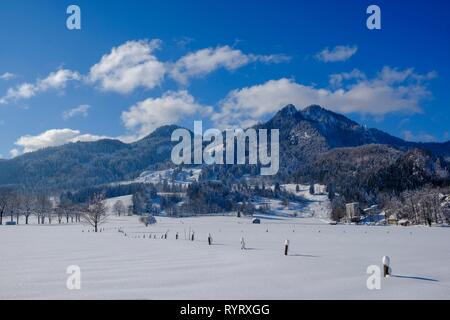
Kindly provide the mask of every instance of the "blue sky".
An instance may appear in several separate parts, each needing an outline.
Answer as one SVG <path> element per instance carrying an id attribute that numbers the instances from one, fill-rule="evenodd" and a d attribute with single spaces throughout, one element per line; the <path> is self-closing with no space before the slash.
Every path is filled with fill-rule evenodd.
<path id="1" fill-rule="evenodd" d="M 450 42 L 450 23 L 447 16 L 450 8 L 448 1 L 322 1 L 136 1 L 16 1 L 2 0 L 0 7 L 0 130 L 1 136 L 0 155 L 5 158 L 46 147 L 72 141 L 113 137 L 128 141 L 139 139 L 161 125 L 171 123 L 192 127 L 193 120 L 204 120 L 206 127 L 246 126 L 269 117 L 282 105 L 293 102 L 299 109 L 315 103 L 344 114 L 368 127 L 375 127 L 409 140 L 434 141 L 450 140 L 450 100 Z M 381 9 L 382 30 L 369 30 L 366 26 L 366 7 L 376 3 Z M 66 9 L 71 3 L 81 7 L 82 30 L 66 29 Z"/>

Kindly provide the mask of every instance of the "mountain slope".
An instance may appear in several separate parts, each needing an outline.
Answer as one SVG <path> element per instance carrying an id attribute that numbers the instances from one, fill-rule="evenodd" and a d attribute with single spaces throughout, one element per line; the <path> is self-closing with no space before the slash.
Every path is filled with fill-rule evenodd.
<path id="1" fill-rule="evenodd" d="M 28 153 L 13 159 L 0 161 L 0 185 L 23 185 L 36 188 L 53 190 L 66 189 L 77 189 L 117 181 L 133 179 L 146 170 L 164 169 L 171 166 L 170 157 L 172 148 L 176 143 L 170 142 L 171 134 L 178 127 L 173 125 L 160 127 L 148 136 L 134 143 L 126 144 L 116 140 L 103 140 L 92 142 L 78 142 Z M 386 152 L 380 148 L 381 155 L 389 153 L 390 155 L 416 148 L 428 150 L 435 156 L 450 157 L 450 142 L 442 143 L 417 143 L 405 141 L 376 129 L 369 129 L 341 115 L 314 105 L 298 111 L 292 104 L 280 109 L 268 122 L 255 126 L 255 128 L 280 129 L 280 178 L 285 181 L 294 173 L 298 174 L 299 170 L 316 162 L 328 152 L 337 148 L 345 148 L 344 153 L 351 154 L 352 148 L 374 144 L 387 146 L 396 150 Z M 205 168 L 203 176 L 228 177 L 238 178 L 247 173 L 256 174 L 260 171 L 251 166 L 216 166 Z"/>
<path id="2" fill-rule="evenodd" d="M 416 148 L 429 151 L 435 156 L 450 157 L 450 141 L 445 143 L 424 143 L 408 142 L 379 130 L 362 126 L 342 115 L 333 112 L 316 105 L 311 106 L 299 111 L 292 105 L 288 105 L 282 109 L 271 119 L 267 122 L 258 126 L 258 128 L 276 128 L 280 129 L 280 138 L 281 162 L 284 169 L 294 168 L 311 162 L 311 160 L 324 152 L 337 148 L 357 147 L 371 144 L 386 145 L 399 150 L 406 151 Z"/>
<path id="3" fill-rule="evenodd" d="M 60 188 L 65 189 L 76 189 L 105 183 L 134 178 L 142 172 L 154 165 L 162 165 L 170 159 L 170 155 L 173 144 L 170 140 L 170 134 L 178 126 L 166 126 L 158 129 L 148 136 L 134 143 L 126 144 L 116 140 L 101 140 L 93 142 L 82 142 L 70 143 L 62 146 L 43 149 L 35 152 L 25 154 L 16 158 L 0 162 L 0 185 L 25 185 L 30 188 L 45 189 L 51 190 Z"/>

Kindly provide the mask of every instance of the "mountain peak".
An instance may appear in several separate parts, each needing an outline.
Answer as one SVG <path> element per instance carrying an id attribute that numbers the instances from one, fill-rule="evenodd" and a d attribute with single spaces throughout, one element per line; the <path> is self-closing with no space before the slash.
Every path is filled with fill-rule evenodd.
<path id="1" fill-rule="evenodd" d="M 288 126 L 293 125 L 298 122 L 301 118 L 301 114 L 294 105 L 290 104 L 288 104 L 277 112 L 266 124 L 270 127 L 276 128 L 280 128 L 281 126 L 286 127 L 290 127 Z"/>
<path id="2" fill-rule="evenodd" d="M 295 115 L 298 111 L 296 107 L 292 104 L 289 104 L 287 105 L 278 111 L 278 115 L 286 116 L 290 116 Z"/>
<path id="3" fill-rule="evenodd" d="M 164 125 L 156 129 L 152 132 L 140 140 L 147 140 L 153 138 L 165 137 L 169 136 L 170 137 L 173 131 L 182 127 L 179 126 L 177 125 Z"/>
<path id="4" fill-rule="evenodd" d="M 319 105 L 310 105 L 302 110 L 303 112 L 310 113 L 315 113 L 324 112 L 328 111 L 328 110 L 324 108 Z"/>
<path id="5" fill-rule="evenodd" d="M 318 105 L 311 105 L 300 111 L 305 118 L 323 123 L 334 123 L 339 122 L 347 125 L 354 126 L 359 126 L 359 124 L 346 117 L 343 115 L 334 112 L 324 108 Z"/>

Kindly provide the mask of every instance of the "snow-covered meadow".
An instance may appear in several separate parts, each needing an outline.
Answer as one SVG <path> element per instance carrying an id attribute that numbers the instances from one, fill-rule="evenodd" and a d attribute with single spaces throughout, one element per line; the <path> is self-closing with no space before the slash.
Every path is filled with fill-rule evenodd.
<path id="1" fill-rule="evenodd" d="M 138 217 L 110 217 L 101 233 L 88 232 L 89 227 L 81 224 L 0 226 L 1 255 L 0 260 L 0 299 L 251 299 L 450 299 L 450 229 L 435 227 L 377 227 L 342 225 L 333 226 L 314 218 L 296 218 L 262 219 L 260 224 L 252 224 L 251 219 L 226 216 L 183 218 L 157 217 L 157 224 L 146 227 L 138 222 Z M 366 272 L 368 265 L 380 265 L 383 255 L 390 256 L 394 277 L 381 280 L 381 290 L 369 290 L 365 284 L 369 276 Z M 81 269 L 81 290 L 68 290 L 66 268 L 71 265 L 78 265 Z M 285 239 L 290 239 L 289 257 L 282 254 Z M 248 249 L 240 250 L 240 240 L 243 235 Z M 186 240 L 190 231 L 195 231 L 195 241 Z M 207 244 L 208 232 L 213 236 L 213 246 Z M 160 237 L 167 232 L 167 240 Z M 179 239 L 174 238 L 178 231 Z M 121 227 L 124 233 L 118 232 Z"/>

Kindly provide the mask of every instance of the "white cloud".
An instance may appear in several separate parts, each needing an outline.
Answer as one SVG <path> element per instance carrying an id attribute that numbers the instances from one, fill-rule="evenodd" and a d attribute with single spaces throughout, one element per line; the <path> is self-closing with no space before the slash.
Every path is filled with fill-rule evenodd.
<path id="1" fill-rule="evenodd" d="M 46 78 L 38 81 L 37 83 L 37 87 L 39 91 L 45 91 L 51 89 L 58 89 L 65 88 L 66 84 L 70 81 L 77 81 L 81 79 L 80 73 L 65 69 L 60 69 L 55 72 L 50 73 Z"/>
<path id="2" fill-rule="evenodd" d="M 102 139 L 106 139 L 110 137 L 105 136 L 101 136 L 89 134 L 83 134 L 78 130 L 69 129 L 65 128 L 66 129 L 54 129 L 48 130 L 40 134 L 34 136 L 32 135 L 26 135 L 19 138 L 15 143 L 21 149 L 11 149 L 10 154 L 14 157 L 23 153 L 31 152 L 48 147 L 53 147 L 62 145 L 68 143 L 72 142 L 85 141 L 94 141 Z"/>
<path id="3" fill-rule="evenodd" d="M 195 39 L 190 37 L 185 36 L 183 37 L 182 37 L 174 39 L 174 40 L 176 44 L 179 48 L 184 49 L 191 43 L 195 41 Z"/>
<path id="4" fill-rule="evenodd" d="M 9 152 L 11 157 L 14 158 L 20 155 L 21 153 L 18 149 L 14 148 L 15 149 L 11 149 Z"/>
<path id="5" fill-rule="evenodd" d="M 0 103 L 3 104 L 7 103 L 12 100 L 26 99 L 30 98 L 35 95 L 37 91 L 37 87 L 35 85 L 28 83 L 24 83 L 19 85 L 14 88 L 9 88 L 7 91 L 6 95 L 0 99 Z"/>
<path id="6" fill-rule="evenodd" d="M 417 82 L 422 82 L 426 81 L 431 80 L 437 77 L 437 73 L 434 71 L 429 72 L 425 74 L 421 74 L 415 73 L 414 68 L 410 68 L 402 70 L 400 70 L 397 68 L 393 68 L 386 66 L 379 72 L 378 76 L 379 80 L 385 83 L 392 84 L 401 83 L 409 80 Z"/>
<path id="7" fill-rule="evenodd" d="M 249 57 L 251 61 L 256 62 L 260 62 L 270 64 L 276 64 L 280 63 L 289 62 L 292 58 L 289 56 L 282 54 L 261 55 L 258 55 L 250 54 Z"/>
<path id="8" fill-rule="evenodd" d="M 1 80 L 5 80 L 7 81 L 13 79 L 16 75 L 12 73 L 8 72 L 6 72 L 2 74 L 1 73 L 0 78 Z"/>
<path id="9" fill-rule="evenodd" d="M 203 49 L 187 54 L 174 63 L 159 61 L 154 52 L 161 47 L 161 39 L 145 40 L 129 41 L 117 47 L 113 47 L 109 53 L 103 55 L 99 62 L 93 65 L 86 76 L 81 76 L 78 72 L 65 69 L 61 69 L 49 74 L 45 79 L 39 79 L 34 82 L 26 82 L 9 88 L 4 96 L 0 98 L 0 104 L 5 104 L 14 101 L 31 98 L 39 93 L 52 89 L 63 89 L 69 81 L 79 81 L 83 79 L 88 84 L 92 84 L 104 91 L 110 91 L 125 94 L 129 93 L 138 88 L 152 89 L 162 84 L 166 73 L 170 73 L 171 77 L 180 83 L 187 84 L 189 78 L 202 77 L 220 68 L 224 68 L 230 71 L 235 70 L 250 63 L 257 62 L 269 64 L 289 61 L 291 57 L 281 54 L 262 55 L 250 54 L 245 54 L 241 51 L 227 46 L 221 46 Z M 0 79 L 9 79 L 15 75 L 9 73 L 1 74 Z"/>
<path id="10" fill-rule="evenodd" d="M 208 114 L 212 111 L 211 107 L 202 105 L 196 102 L 194 98 L 188 92 L 183 90 L 183 91 L 174 92 L 170 91 L 158 98 L 150 98 L 133 105 L 129 110 L 122 113 L 122 119 L 125 126 L 130 130 L 137 131 L 139 137 L 143 137 L 163 125 L 173 124 L 187 116 L 191 116 L 197 113 Z"/>
<path id="11" fill-rule="evenodd" d="M 244 66 L 252 62 L 275 63 L 285 62 L 291 58 L 284 55 L 263 55 L 245 54 L 240 50 L 231 48 L 230 46 L 220 46 L 215 48 L 206 48 L 188 54 L 179 59 L 172 67 L 171 74 L 172 78 L 181 83 L 186 84 L 190 78 L 204 76 L 220 68 L 232 71 Z"/>
<path id="12" fill-rule="evenodd" d="M 253 124 L 265 116 L 277 111 L 282 107 L 288 104 L 294 104 L 298 107 L 305 107 L 309 105 L 316 104 L 340 113 L 357 113 L 375 116 L 382 116 L 388 113 L 396 112 L 413 113 L 422 112 L 421 103 L 432 95 L 420 79 L 425 76 L 412 72 L 405 78 L 396 77 L 394 83 L 391 77 L 385 75 L 401 71 L 385 67 L 374 79 L 369 79 L 356 72 L 351 76 L 339 78 L 339 88 L 335 89 L 323 88 L 318 88 L 314 86 L 300 84 L 290 79 L 284 78 L 277 80 L 271 80 L 263 84 L 231 91 L 221 103 L 221 109 L 211 117 L 217 125 L 229 125 L 233 126 L 245 124 Z M 345 82 L 351 78 L 354 81 L 346 86 Z"/>
<path id="13" fill-rule="evenodd" d="M 342 87 L 342 85 L 344 81 L 353 80 L 357 80 L 366 79 L 366 75 L 364 73 L 357 69 L 353 69 L 351 72 L 347 72 L 343 73 L 335 74 L 330 75 L 329 80 L 330 86 L 333 88 L 337 88 Z"/>
<path id="14" fill-rule="evenodd" d="M 91 67 L 88 79 L 90 82 L 98 84 L 102 90 L 117 92 L 123 94 L 128 93 L 139 87 L 147 89 L 151 89 L 159 85 L 162 81 L 166 72 L 164 64 L 154 56 L 153 52 L 160 47 L 161 41 L 156 39 L 150 41 L 146 40 L 134 41 L 129 41 L 119 46 L 112 49 L 110 53 L 105 55 L 101 58 L 100 62 Z"/>
<path id="15" fill-rule="evenodd" d="M 315 57 L 319 60 L 325 62 L 332 62 L 345 61 L 349 59 L 356 53 L 358 49 L 357 46 L 345 46 L 341 45 L 339 46 L 335 46 L 331 51 L 328 47 L 322 50 L 321 52 L 317 53 Z"/>
<path id="16" fill-rule="evenodd" d="M 8 89 L 6 95 L 0 98 L 0 104 L 5 104 L 11 101 L 15 101 L 24 99 L 28 99 L 32 97 L 41 92 L 47 91 L 51 89 L 64 89 L 69 81 L 78 81 L 82 78 L 79 73 L 66 69 L 60 69 L 56 71 L 51 73 L 47 77 L 43 79 L 39 79 L 34 83 L 23 83 L 16 86 Z"/>
<path id="17" fill-rule="evenodd" d="M 90 106 L 88 105 L 80 105 L 80 106 L 67 110 L 63 112 L 63 119 L 66 120 L 70 119 L 70 118 L 78 116 L 87 117 L 88 115 L 88 111 L 90 108 Z"/>

